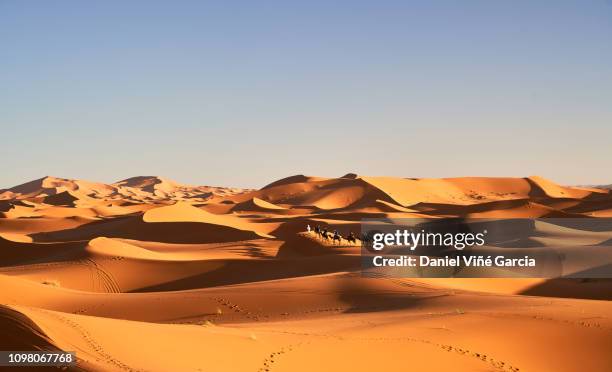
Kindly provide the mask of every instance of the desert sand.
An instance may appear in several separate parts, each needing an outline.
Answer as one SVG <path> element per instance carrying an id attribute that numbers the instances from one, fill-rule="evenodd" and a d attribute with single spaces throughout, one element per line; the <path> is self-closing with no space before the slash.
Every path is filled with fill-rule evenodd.
<path id="1" fill-rule="evenodd" d="M 77 352 L 78 363 L 73 370 L 114 371 L 612 371 L 612 279 L 418 279 L 362 276 L 359 245 L 325 243 L 305 232 L 307 224 L 325 226 L 345 234 L 359 231 L 361 218 L 460 217 L 596 218 L 612 217 L 612 191 L 602 188 L 561 186 L 540 177 L 417 179 L 370 177 L 348 174 L 338 178 L 291 176 L 257 190 L 185 185 L 159 177 L 136 177 L 111 184 L 47 177 L 0 191 L 0 350 L 61 350 Z M 612 245 L 611 231 L 587 231 L 543 223 L 537 225 L 538 236 L 516 243 L 535 248 L 545 246 L 590 250 Z"/>

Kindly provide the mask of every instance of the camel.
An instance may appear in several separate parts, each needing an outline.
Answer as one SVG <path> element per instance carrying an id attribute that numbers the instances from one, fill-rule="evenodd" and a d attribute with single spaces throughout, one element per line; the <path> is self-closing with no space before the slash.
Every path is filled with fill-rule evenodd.
<path id="1" fill-rule="evenodd" d="M 346 239 L 348 243 L 352 243 L 354 244 L 358 243 L 356 241 L 355 235 L 351 232 L 351 234 L 350 232 Z"/>
<path id="2" fill-rule="evenodd" d="M 333 244 L 335 244 L 337 239 L 339 245 L 340 243 L 341 245 L 342 239 L 342 238 L 339 234 L 335 234 L 333 237 Z"/>

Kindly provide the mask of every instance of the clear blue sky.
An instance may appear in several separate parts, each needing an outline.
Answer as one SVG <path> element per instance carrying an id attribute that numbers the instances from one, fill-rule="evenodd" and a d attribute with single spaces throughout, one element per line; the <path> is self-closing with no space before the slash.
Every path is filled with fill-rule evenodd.
<path id="1" fill-rule="evenodd" d="M 347 172 L 408 177 L 495 176 L 541 175 L 565 184 L 612 183 L 612 1 L 590 1 L 220 1 L 0 1 L 0 160 L 0 189 L 47 175 L 110 182 L 136 175 L 161 175 L 186 183 L 258 187 L 279 178 L 298 173 L 337 177 Z"/>

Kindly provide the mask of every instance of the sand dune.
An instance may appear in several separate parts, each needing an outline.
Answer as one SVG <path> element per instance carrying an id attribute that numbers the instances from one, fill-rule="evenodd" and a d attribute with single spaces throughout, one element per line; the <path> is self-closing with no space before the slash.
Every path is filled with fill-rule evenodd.
<path id="1" fill-rule="evenodd" d="M 75 195 L 68 191 L 63 191 L 55 194 L 43 198 L 43 203 L 58 206 L 75 206 L 75 202 L 79 200 L 79 197 Z"/>
<path id="2" fill-rule="evenodd" d="M 217 325 L 213 322 L 189 323 L 182 325 L 137 322 L 43 310 L 35 307 L 12 306 L 3 311 L 11 311 L 9 319 L 20 317 L 22 323 L 28 322 L 31 328 L 38 327 L 43 338 L 53 340 L 54 344 L 65 350 L 76 350 L 78 354 L 88 356 L 81 364 L 93 369 L 111 370 L 127 368 L 160 371 L 171 369 L 186 370 L 200 367 L 204 359 L 208 368 L 216 370 L 243 370 L 271 367 L 283 371 L 307 371 L 320 368 L 323 363 L 328 370 L 345 370 L 349 368 L 364 371 L 376 367 L 388 370 L 405 370 L 406 366 L 431 370 L 463 369 L 470 370 L 543 370 L 572 371 L 580 369 L 605 370 L 609 364 L 609 320 L 600 321 L 608 309 L 599 302 L 560 301 L 553 305 L 541 298 L 497 298 L 473 295 L 435 296 L 430 293 L 429 300 L 407 303 L 398 308 L 366 308 L 362 311 L 347 313 L 345 307 L 316 309 L 325 315 L 307 319 L 286 310 L 283 320 L 268 321 L 251 319 L 236 326 Z M 231 311 L 237 302 L 239 311 L 248 311 L 236 296 L 226 299 L 219 296 L 222 308 Z M 368 326 L 376 314 L 384 315 L 384 321 L 378 320 L 375 328 Z M 131 347 L 131 335 L 139 335 L 139 349 Z M 475 324 L 486 324 L 491 333 L 483 333 Z M 162 355 L 153 361 L 148 357 L 153 350 Z M 171 354 L 167 352 L 167 344 L 175 345 Z M 599 320 L 583 321 L 585 315 Z M 538 355 L 533 357 L 532 349 L 537 347 Z M 240 352 L 241 359 L 236 362 L 235 353 Z M 321 299 L 323 307 L 327 301 L 323 294 Z"/>
<path id="3" fill-rule="evenodd" d="M 43 178 L 22 184 L 9 189 L 2 194 L 0 194 L 0 198 L 21 199 L 26 199 L 42 195 L 53 195 L 68 191 L 76 192 L 83 195 L 98 195 L 102 197 L 110 196 L 114 190 L 111 186 L 100 183 L 78 180 L 72 180 L 48 176 Z"/>
<path id="4" fill-rule="evenodd" d="M 111 184 L 106 184 L 80 180 L 73 180 L 49 176 L 4 190 L 0 190 L 0 200 L 34 200 L 45 201 L 49 204 L 60 205 L 69 205 L 85 199 L 90 203 L 95 203 L 96 201 L 107 202 L 111 200 L 147 203 L 154 201 L 181 200 L 204 201 L 214 197 L 224 197 L 241 193 L 246 190 L 235 188 L 184 185 L 164 178 L 143 176 L 128 179 Z"/>
<path id="5" fill-rule="evenodd" d="M 288 209 L 283 207 L 266 201 L 258 198 L 254 196 L 253 198 L 235 205 L 232 209 L 233 211 L 256 212 L 268 212 L 281 213 L 281 211 L 285 211 Z"/>
<path id="6" fill-rule="evenodd" d="M 482 249 L 486 254 L 497 250 L 534 252 L 547 247 L 573 259 L 579 271 L 601 269 L 587 252 L 611 246 L 612 230 L 594 223 L 590 229 L 574 220 L 605 221 L 597 217 L 612 216 L 612 193 L 605 189 L 561 186 L 540 177 L 416 179 L 346 175 L 335 179 L 297 175 L 275 181 L 259 190 L 184 185 L 161 177 L 134 177 L 111 184 L 47 177 L 0 191 L 0 327 L 0 350 L 76 350 L 80 369 L 96 371 L 134 370 L 293 371 L 449 370 L 468 371 L 610 371 L 612 338 L 612 281 L 608 279 L 525 279 L 393 278 L 374 273 L 361 274 L 361 246 L 354 244 L 325 242 L 305 232 L 306 224 L 339 231 L 341 235 L 360 232 L 362 218 L 400 219 L 405 218 L 435 219 L 443 217 L 497 218 L 544 218 L 528 226 L 501 236 Z"/>
<path id="7" fill-rule="evenodd" d="M 574 187 L 566 187 L 560 186 L 552 182 L 541 177 L 533 176 L 528 178 L 529 181 L 535 185 L 534 189 L 537 190 L 538 187 L 546 196 L 554 198 L 563 198 L 567 197 L 574 198 L 584 198 L 590 195 L 595 194 L 605 194 L 605 193 L 595 189 L 589 189 Z"/>
<path id="8" fill-rule="evenodd" d="M 380 200 L 400 206 L 407 207 L 422 203 L 430 203 L 464 205 L 503 200 L 541 198 L 586 198 L 593 194 L 606 195 L 603 190 L 565 187 L 559 186 L 540 177 L 518 178 L 494 178 L 474 177 L 439 179 L 411 179 L 376 177 L 365 177 L 353 175 L 336 179 L 325 179 L 300 175 L 287 178 L 273 183 L 247 196 L 255 196 L 266 201 L 278 204 L 305 205 L 315 206 L 324 209 L 336 209 L 359 205 L 359 206 L 370 205 L 377 200 Z"/>
<path id="9" fill-rule="evenodd" d="M 3 331 L 3 337 L 0 337 L 0 350 L 30 350 L 53 351 L 57 351 L 61 350 L 54 343 L 39 327 L 36 323 L 31 320 L 28 316 L 16 310 L 0 304 L 0 326 Z"/>
<path id="10" fill-rule="evenodd" d="M 55 259 L 72 253 L 72 252 L 83 244 L 79 242 L 63 242 L 48 244 L 33 243 L 30 236 L 18 234 L 4 233 L 0 235 L 0 267 L 31 262 L 33 263 L 38 261 Z"/>

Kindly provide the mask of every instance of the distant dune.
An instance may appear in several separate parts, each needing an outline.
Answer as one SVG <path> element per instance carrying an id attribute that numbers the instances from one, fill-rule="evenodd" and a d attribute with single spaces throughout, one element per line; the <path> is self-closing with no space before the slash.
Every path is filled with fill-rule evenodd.
<path id="1" fill-rule="evenodd" d="M 434 179 L 375 177 L 348 174 L 335 178 L 295 175 L 273 182 L 258 190 L 185 185 L 157 176 L 134 177 L 111 184 L 47 177 L 0 191 L 0 350 L 76 350 L 79 369 L 97 371 L 184 371 L 373 371 L 437 370 L 442 371 L 609 371 L 612 364 L 612 279 L 519 279 L 397 278 L 360 274 L 361 246 L 344 240 L 336 246 L 306 232 L 307 225 L 337 230 L 343 236 L 360 231 L 362 218 L 435 218 L 448 217 L 509 218 L 565 218 L 590 219 L 612 217 L 612 191 L 599 187 L 566 187 L 537 176 L 518 178 L 469 177 Z M 488 249 L 533 250 L 548 246 L 567 256 L 581 255 L 581 269 L 599 267 L 584 253 L 611 246 L 612 230 L 590 231 L 576 227 L 538 221 L 525 234 Z"/>
<path id="2" fill-rule="evenodd" d="M 119 201 L 142 202 L 178 200 L 189 199 L 195 202 L 202 202 L 216 196 L 227 196 L 246 191 L 235 188 L 184 185 L 165 178 L 150 176 L 139 176 L 120 181 L 110 185 L 93 182 L 52 177 L 49 176 L 4 190 L 0 190 L 0 200 L 15 200 L 30 199 L 41 201 L 57 194 L 66 193 L 78 199 L 92 198 L 113 202 Z"/>

